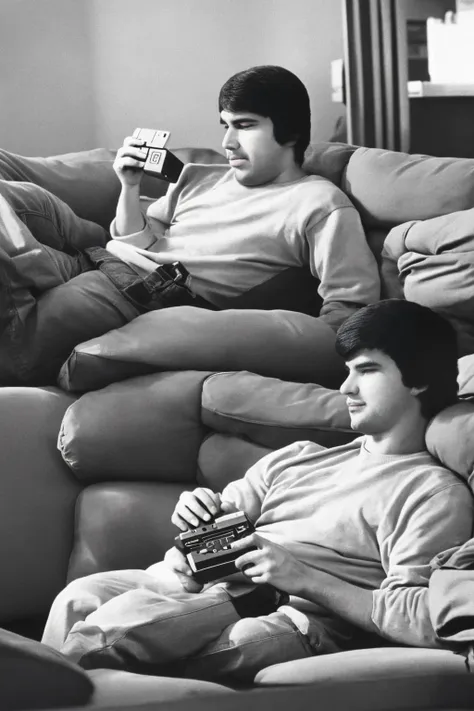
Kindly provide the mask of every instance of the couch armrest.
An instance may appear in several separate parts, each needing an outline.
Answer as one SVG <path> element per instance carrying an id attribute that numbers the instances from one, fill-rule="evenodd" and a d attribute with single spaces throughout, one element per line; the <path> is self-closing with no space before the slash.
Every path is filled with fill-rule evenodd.
<path id="1" fill-rule="evenodd" d="M 209 373 L 202 371 L 176 371 L 138 377 L 114 384 L 100 390 L 84 394 L 69 407 L 62 421 L 58 445 L 64 459 L 81 483 L 116 481 L 195 482 L 197 455 L 206 429 L 201 422 L 200 411 L 202 383 Z"/>
<path id="2" fill-rule="evenodd" d="M 0 626 L 7 620 L 44 614 L 48 610 L 53 598 L 64 585 L 69 556 L 72 545 L 75 502 L 81 487 L 62 460 L 56 448 L 57 433 L 63 414 L 74 398 L 53 389 L 27 388 L 0 388 L 0 467 L 2 482 L 0 501 Z"/>

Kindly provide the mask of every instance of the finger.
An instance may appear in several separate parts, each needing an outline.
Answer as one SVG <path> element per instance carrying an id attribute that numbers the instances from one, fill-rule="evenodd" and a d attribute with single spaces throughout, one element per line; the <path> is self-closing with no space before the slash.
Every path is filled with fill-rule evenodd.
<path id="1" fill-rule="evenodd" d="M 123 146 L 142 146 L 146 143 L 143 139 L 139 139 L 135 137 L 131 136 L 127 136 L 124 140 L 123 142 Z"/>
<path id="2" fill-rule="evenodd" d="M 204 507 L 205 507 L 211 516 L 215 516 L 221 508 L 221 498 L 220 494 L 204 488 L 195 491 L 195 493 Z"/>
<path id="3" fill-rule="evenodd" d="M 117 150 L 117 159 L 125 158 L 129 157 L 141 160 L 147 159 L 146 158 L 148 151 L 148 148 L 133 147 L 123 147 Z"/>
<path id="4" fill-rule="evenodd" d="M 126 157 L 115 162 L 115 168 L 119 170 L 124 170 L 131 169 L 135 171 L 139 170 L 143 170 L 144 163 L 145 162 Z"/>
<path id="5" fill-rule="evenodd" d="M 199 593 L 204 586 L 192 578 L 183 577 L 180 581 L 185 591 L 191 593 Z"/>
<path id="6" fill-rule="evenodd" d="M 251 547 L 255 547 L 259 548 L 263 547 L 263 541 L 256 533 L 252 533 L 248 535 L 241 538 L 237 539 L 231 543 L 231 548 L 237 551 L 243 551 Z"/>
<path id="7" fill-rule="evenodd" d="M 237 506 L 232 502 L 223 500 L 221 500 L 220 505 L 221 511 L 225 513 L 234 513 L 238 511 L 239 510 Z"/>
<path id="8" fill-rule="evenodd" d="M 185 557 L 181 551 L 180 551 L 175 547 L 167 551 L 164 557 L 166 564 L 176 572 L 188 577 L 192 576 L 192 571 Z"/>
<path id="9" fill-rule="evenodd" d="M 184 532 L 185 531 L 189 530 L 190 526 L 190 525 L 176 510 L 171 517 L 171 522 L 181 530 Z"/>
<path id="10" fill-rule="evenodd" d="M 205 490 L 196 490 L 193 492 L 184 492 L 180 498 L 179 505 L 180 503 L 179 511 L 180 515 L 189 520 L 186 515 L 186 508 L 195 517 L 204 521 L 209 521 L 212 517 L 213 514 L 209 511 L 208 505 L 215 512 L 218 510 L 214 501 Z M 195 525 L 199 524 L 199 519 L 196 523 Z"/>
<path id="11" fill-rule="evenodd" d="M 243 572 L 247 572 L 248 569 L 256 566 L 260 563 L 261 559 L 261 555 L 259 551 L 250 551 L 238 557 L 234 562 L 236 567 Z"/>

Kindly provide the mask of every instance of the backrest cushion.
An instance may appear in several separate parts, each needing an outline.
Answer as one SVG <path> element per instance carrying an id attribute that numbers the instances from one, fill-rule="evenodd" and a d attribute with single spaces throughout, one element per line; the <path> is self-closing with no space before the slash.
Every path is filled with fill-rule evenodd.
<path id="1" fill-rule="evenodd" d="M 107 229 L 115 215 L 117 203 L 120 192 L 120 184 L 112 167 L 116 154 L 115 150 L 100 148 L 83 151 L 48 157 L 25 157 L 0 149 L 0 179 L 7 180 L 32 182 L 45 188 L 66 202 L 78 216 L 98 223 Z M 178 148 L 172 151 L 183 163 L 195 162 L 204 163 L 221 163 L 226 161 L 222 155 L 211 149 L 201 148 Z M 156 199 L 165 194 L 169 184 L 161 179 L 144 175 L 141 186 L 142 194 Z"/>
<path id="2" fill-rule="evenodd" d="M 351 157 L 358 147 L 350 144 L 334 142 L 321 142 L 319 143 L 311 144 L 306 151 L 303 167 L 306 173 L 320 175 L 326 178 L 340 187 L 343 182 L 343 176 L 347 165 Z"/>
<path id="3" fill-rule="evenodd" d="M 474 159 L 449 158 L 407 154 L 381 149 L 360 147 L 351 155 L 342 179 L 341 186 L 359 211 L 365 227 L 390 227 L 411 220 L 422 220 L 460 210 L 469 209 L 474 205 Z"/>

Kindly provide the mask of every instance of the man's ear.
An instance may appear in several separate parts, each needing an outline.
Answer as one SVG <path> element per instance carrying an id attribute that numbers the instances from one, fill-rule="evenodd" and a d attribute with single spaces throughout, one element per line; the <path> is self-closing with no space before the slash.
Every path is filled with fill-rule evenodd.
<path id="1" fill-rule="evenodd" d="M 424 386 L 418 387 L 414 387 L 410 388 L 410 391 L 413 396 L 416 396 L 424 392 L 428 389 L 428 386 L 426 385 Z"/>
<path id="2" fill-rule="evenodd" d="M 296 144 L 298 140 L 299 136 L 297 135 L 295 136 L 294 136 L 287 141 L 286 141 L 284 145 L 288 147 L 294 147 Z"/>

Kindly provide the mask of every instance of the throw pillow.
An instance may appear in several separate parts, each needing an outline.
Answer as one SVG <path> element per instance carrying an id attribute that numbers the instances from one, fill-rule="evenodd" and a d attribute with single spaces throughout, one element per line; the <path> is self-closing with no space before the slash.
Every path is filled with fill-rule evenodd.
<path id="1" fill-rule="evenodd" d="M 426 434 L 426 443 L 428 450 L 446 466 L 466 480 L 474 493 L 474 354 L 458 359 L 459 373 L 458 380 L 460 397 L 465 399 L 437 414 L 430 422 Z"/>
<path id="2" fill-rule="evenodd" d="M 246 370 L 271 377 L 307 382 L 317 382 L 329 387 L 338 386 L 344 377 L 343 360 L 336 355 L 334 348 L 335 334 L 331 328 L 319 319 L 303 314 L 283 310 L 233 309 L 216 312 L 189 306 L 179 306 L 143 314 L 125 326 L 78 345 L 61 369 L 59 383 L 63 389 L 74 392 L 83 392 L 101 388 L 118 380 L 152 372 L 170 370 L 234 371 Z"/>
<path id="3" fill-rule="evenodd" d="M 70 662 L 59 652 L 41 643 L 5 630 L 0 630 L 0 708 L 6 711 L 21 709 L 46 709 L 55 707 L 80 706 L 87 704 L 93 693 L 93 684 L 84 671 L 78 666 Z"/>
<path id="4" fill-rule="evenodd" d="M 204 382 L 202 401 L 202 420 L 205 425 L 219 432 L 242 437 L 265 448 L 277 449 L 299 440 L 310 440 L 328 447 L 346 443 L 358 436 L 351 428 L 346 399 L 339 391 L 326 388 L 316 384 L 289 382 L 248 372 L 221 372 L 209 376 Z"/>

